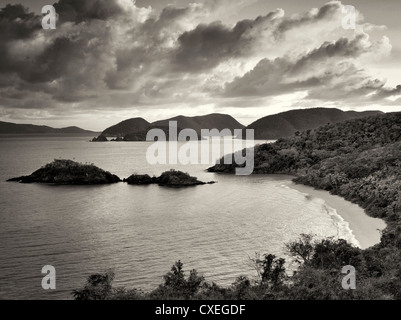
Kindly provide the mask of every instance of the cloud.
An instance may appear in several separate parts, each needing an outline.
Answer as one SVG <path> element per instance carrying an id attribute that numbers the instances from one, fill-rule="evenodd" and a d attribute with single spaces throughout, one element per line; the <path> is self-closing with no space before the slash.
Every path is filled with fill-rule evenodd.
<path id="1" fill-rule="evenodd" d="M 394 88 L 383 88 L 375 93 L 376 94 L 372 95 L 372 100 L 381 100 L 384 98 L 388 98 L 401 96 L 401 85 L 398 85 Z M 395 101 L 398 100 L 397 98 Z"/>
<path id="2" fill-rule="evenodd" d="M 229 28 L 218 21 L 208 24 L 200 24 L 193 30 L 184 32 L 178 39 L 179 46 L 174 58 L 174 63 L 182 69 L 189 71 L 203 70 L 207 70 L 215 67 L 223 61 L 231 58 L 249 56 L 253 46 L 264 27 L 268 26 L 277 16 L 281 14 L 281 10 L 269 13 L 265 16 L 260 16 L 253 20 L 244 20 L 237 23 L 233 28 Z"/>
<path id="3" fill-rule="evenodd" d="M 28 12 L 26 8 L 21 5 L 11 5 L 9 4 L 0 10 L 0 22 L 2 38 L 3 40 L 16 39 L 26 39 L 30 37 L 35 31 L 39 30 L 41 26 L 40 21 L 37 16 L 33 13 Z"/>
<path id="4" fill-rule="evenodd" d="M 1 38 L 0 47 L 0 72 L 3 73 L 10 72 L 19 67 L 18 64 L 14 62 L 8 51 L 8 44 L 14 40 L 28 40 L 36 32 L 41 28 L 40 20 L 35 14 L 27 12 L 29 11 L 21 5 L 6 5 L 0 12 L 0 34 Z"/>
<path id="5" fill-rule="evenodd" d="M 60 22 L 64 22 L 71 21 L 77 23 L 93 20 L 93 19 L 106 20 L 114 16 L 118 16 L 123 12 L 123 8 L 119 5 L 118 1 L 87 0 L 83 1 L 75 0 L 59 0 L 54 6 L 59 16 Z"/>
<path id="6" fill-rule="evenodd" d="M 277 58 L 273 60 L 263 59 L 250 71 L 225 85 L 224 94 L 229 97 L 248 96 L 270 96 L 308 89 L 310 98 L 332 99 L 339 98 L 343 99 L 352 96 L 366 94 L 371 90 L 376 90 L 385 84 L 379 80 L 370 78 L 363 70 L 359 70 L 355 64 L 355 59 L 366 53 L 371 51 L 373 45 L 366 34 L 357 34 L 353 39 L 343 38 L 333 42 L 325 42 L 319 47 L 294 59 L 288 56 Z"/>
<path id="7" fill-rule="evenodd" d="M 29 110 L 29 114 L 48 115 L 75 113 L 89 113 L 93 110 L 149 110 L 180 105 L 190 109 L 203 105 L 214 106 L 216 110 L 233 106 L 266 106 L 269 99 L 278 99 L 283 96 L 302 96 L 303 104 L 330 103 L 334 102 L 364 105 L 370 101 L 385 105 L 387 98 L 400 95 L 399 87 L 393 88 L 386 87 L 385 80 L 376 78 L 367 66 L 381 61 L 392 53 L 391 40 L 383 34 L 386 28 L 368 23 L 359 13 L 357 30 L 344 30 L 341 23 L 344 16 L 341 1 L 330 1 L 321 7 L 289 16 L 281 9 L 263 13 L 259 16 L 228 23 L 228 17 L 238 13 L 251 2 L 243 1 L 230 7 L 231 12 L 225 14 L 223 9 L 227 7 L 227 0 L 211 0 L 180 7 L 169 5 L 158 11 L 148 7 L 137 7 L 132 0 L 59 0 L 55 5 L 58 15 L 57 30 L 42 30 L 41 17 L 30 12 L 21 5 L 8 5 L 0 10 L 0 113 L 16 116 L 17 111 Z"/>

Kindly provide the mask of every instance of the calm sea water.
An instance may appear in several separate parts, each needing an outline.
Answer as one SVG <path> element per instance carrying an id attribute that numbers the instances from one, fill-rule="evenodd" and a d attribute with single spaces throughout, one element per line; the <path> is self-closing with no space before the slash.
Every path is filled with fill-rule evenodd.
<path id="1" fill-rule="evenodd" d="M 220 175 L 204 172 L 208 165 L 166 165 L 150 166 L 146 159 L 146 151 L 151 142 L 105 143 L 88 143 L 89 137 L 8 137 L 0 137 L 0 299 L 71 299 L 70 290 L 82 287 L 88 275 L 112 268 L 116 273 L 115 285 L 150 290 L 162 282 L 162 276 L 169 271 L 174 262 L 180 259 L 188 271 L 195 268 L 209 280 L 222 285 L 230 285 L 240 275 L 256 276 L 248 262 L 248 257 L 257 252 L 285 256 L 284 243 L 297 238 L 299 234 L 311 232 L 323 236 L 341 236 L 352 239 L 352 235 L 321 199 L 311 199 L 287 186 L 290 178 L 285 176 L 245 176 Z M 34 184 L 29 185 L 5 182 L 8 178 L 29 174 L 48 162 L 60 158 L 92 163 L 123 178 L 135 173 L 159 174 L 171 168 L 183 170 L 205 181 L 217 180 L 217 184 L 184 189 L 172 189 L 155 186 L 131 186 L 123 183 L 107 186 L 58 186 Z M 41 286 L 41 268 L 49 264 L 56 268 L 57 290 L 44 291 Z"/>

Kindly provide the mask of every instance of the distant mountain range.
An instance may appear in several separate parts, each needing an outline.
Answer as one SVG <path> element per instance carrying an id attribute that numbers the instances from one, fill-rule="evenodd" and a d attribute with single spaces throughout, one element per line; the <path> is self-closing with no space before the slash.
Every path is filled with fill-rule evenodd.
<path id="1" fill-rule="evenodd" d="M 78 127 L 73 126 L 64 128 L 54 128 L 47 126 L 43 126 L 28 124 L 19 124 L 7 122 L 0 121 L 0 134 L 64 134 L 87 135 L 96 135 L 99 133 L 91 131 L 82 129 Z"/>
<path id="2" fill-rule="evenodd" d="M 94 141 L 107 141 L 107 137 L 117 137 L 116 141 L 145 141 L 147 132 L 151 129 L 157 128 L 163 130 L 168 140 L 168 131 L 169 121 L 177 121 L 178 131 L 184 128 L 192 129 L 196 131 L 199 137 L 201 129 L 217 129 L 220 131 L 224 129 L 229 129 L 232 133 L 236 129 L 255 129 L 255 140 L 274 140 L 290 136 L 296 132 L 311 129 L 315 129 L 329 123 L 336 123 L 352 119 L 360 118 L 383 113 L 379 111 L 368 111 L 364 112 L 348 111 L 344 111 L 333 108 L 315 108 L 311 109 L 299 109 L 268 116 L 260 119 L 245 127 L 231 116 L 224 114 L 211 114 L 203 116 L 189 117 L 179 116 L 169 119 L 157 121 L 150 123 L 142 118 L 135 118 L 126 120 L 104 130 L 99 137 L 95 138 Z"/>
<path id="3" fill-rule="evenodd" d="M 0 121 L 0 134 L 65 134 L 88 135 L 98 136 L 92 141 L 108 141 L 108 138 L 115 138 L 116 141 L 145 141 L 147 133 L 150 129 L 160 129 L 165 132 L 167 140 L 169 137 L 169 121 L 177 121 L 178 132 L 185 128 L 195 130 L 200 138 L 200 133 L 202 129 L 216 129 L 220 131 L 224 129 L 229 129 L 233 134 L 235 129 L 253 129 L 255 133 L 255 140 L 273 140 L 288 137 L 298 131 L 312 130 L 329 123 L 336 123 L 352 119 L 360 118 L 383 113 L 379 111 L 368 111 L 364 112 L 348 111 L 344 111 L 333 108 L 313 108 L 311 109 L 304 109 L 294 110 L 264 117 L 254 122 L 247 127 L 240 123 L 230 115 L 216 113 L 203 116 L 188 117 L 184 116 L 179 116 L 169 119 L 161 120 L 151 123 L 142 118 L 134 118 L 123 121 L 106 129 L 99 136 L 99 133 L 75 127 L 68 127 L 58 129 L 46 126 L 40 126 L 29 124 L 18 124 Z"/>
<path id="4" fill-rule="evenodd" d="M 364 112 L 348 111 L 344 111 L 333 108 L 315 108 L 311 109 L 305 109 L 293 110 L 274 115 L 267 116 L 256 121 L 249 125 L 246 129 L 255 129 L 255 140 L 275 140 L 279 138 L 286 138 L 298 131 L 312 130 L 329 123 L 338 123 L 343 121 L 375 115 L 383 113 L 379 111 L 368 111 Z"/>
<path id="5" fill-rule="evenodd" d="M 93 141 L 106 141 L 105 137 L 117 137 L 117 141 L 142 141 L 146 140 L 147 132 L 152 129 L 161 129 L 166 135 L 167 140 L 169 136 L 169 121 L 177 121 L 177 131 L 179 132 L 183 129 L 192 129 L 196 131 L 200 139 L 201 129 L 216 129 L 220 131 L 224 129 L 229 129 L 232 133 L 236 129 L 244 129 L 245 127 L 236 120 L 231 115 L 219 114 L 216 113 L 203 116 L 188 117 L 180 116 L 164 120 L 157 121 L 150 123 L 142 118 L 135 118 L 126 120 L 104 130 L 99 137 Z"/>

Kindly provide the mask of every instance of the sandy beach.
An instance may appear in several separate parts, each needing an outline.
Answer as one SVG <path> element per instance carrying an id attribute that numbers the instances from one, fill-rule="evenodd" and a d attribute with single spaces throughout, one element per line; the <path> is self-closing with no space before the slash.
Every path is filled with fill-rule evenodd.
<path id="1" fill-rule="evenodd" d="M 344 199 L 339 196 L 333 195 L 326 191 L 314 189 L 313 187 L 297 184 L 291 181 L 287 186 L 291 188 L 316 198 L 322 199 L 326 202 L 328 206 L 336 210 L 339 215 L 347 222 L 355 237 L 358 241 L 362 249 L 368 248 L 380 242 L 380 232 L 386 228 L 386 223 L 381 219 L 369 217 L 364 210 L 358 205 Z"/>

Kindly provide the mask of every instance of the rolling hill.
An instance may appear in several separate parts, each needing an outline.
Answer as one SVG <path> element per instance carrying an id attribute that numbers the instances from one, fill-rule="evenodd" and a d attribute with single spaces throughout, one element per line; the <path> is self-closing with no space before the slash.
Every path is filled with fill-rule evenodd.
<path id="1" fill-rule="evenodd" d="M 99 133 L 91 131 L 82 129 L 78 127 L 73 126 L 64 128 L 54 128 L 47 126 L 43 126 L 28 124 L 19 124 L 7 122 L 0 121 L 0 134 L 67 134 L 90 135 L 95 135 Z"/>
<path id="2" fill-rule="evenodd" d="M 199 137 L 202 129 L 217 129 L 220 131 L 224 129 L 229 129 L 232 133 L 236 129 L 242 129 L 245 127 L 232 117 L 233 116 L 222 114 L 208 114 L 210 115 L 190 117 L 179 116 L 169 119 L 162 120 L 150 123 L 141 118 L 135 118 L 126 120 L 104 130 L 100 136 L 93 141 L 106 141 L 105 137 L 118 137 L 118 140 L 131 141 L 145 141 L 147 132 L 152 129 L 160 129 L 165 132 L 168 140 L 168 130 L 170 121 L 177 121 L 178 132 L 184 129 L 192 129 L 196 131 Z"/>
<path id="3" fill-rule="evenodd" d="M 274 115 L 267 116 L 256 121 L 249 125 L 246 129 L 255 129 L 255 139 L 260 140 L 274 140 L 280 138 L 286 138 L 298 131 L 312 130 L 329 123 L 336 123 L 352 119 L 361 118 L 373 115 L 381 114 L 383 112 L 375 111 L 358 112 L 352 111 L 344 111 L 333 108 L 315 108 L 311 109 L 307 109 L 293 110 Z"/>
<path id="4" fill-rule="evenodd" d="M 107 141 L 107 137 L 118 137 L 117 141 L 142 141 L 146 140 L 146 134 L 151 129 L 160 129 L 164 131 L 168 140 L 168 127 L 170 121 L 177 121 L 178 131 L 186 128 L 195 130 L 199 136 L 202 129 L 216 129 L 220 131 L 224 129 L 229 129 L 232 133 L 236 129 L 253 129 L 254 131 L 256 140 L 274 140 L 288 137 L 298 131 L 312 130 L 329 123 L 337 123 L 353 119 L 382 114 L 380 111 L 367 111 L 363 112 L 349 111 L 344 111 L 334 108 L 314 108 L 310 109 L 304 109 L 294 110 L 264 117 L 254 122 L 246 128 L 230 115 L 216 113 L 203 116 L 187 117 L 182 115 L 168 119 L 157 121 L 150 123 L 142 118 L 135 118 L 126 120 L 104 130 L 100 136 L 93 141 Z M 243 133 L 243 137 L 247 136 Z"/>
<path id="5" fill-rule="evenodd" d="M 121 122 L 108 128 L 103 131 L 101 135 L 107 137 L 122 137 L 129 133 L 143 131 L 147 129 L 150 125 L 150 123 L 142 118 L 133 118 Z"/>

